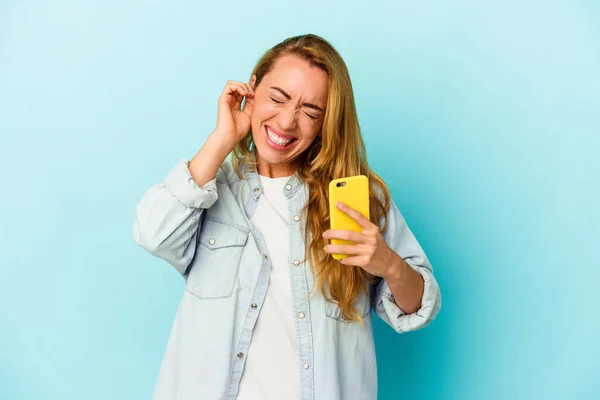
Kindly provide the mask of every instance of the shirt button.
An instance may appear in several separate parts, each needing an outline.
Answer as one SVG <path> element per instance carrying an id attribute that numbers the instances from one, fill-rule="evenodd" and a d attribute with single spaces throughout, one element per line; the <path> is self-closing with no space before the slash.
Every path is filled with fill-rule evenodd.
<path id="1" fill-rule="evenodd" d="M 212 245 L 214 245 L 216 241 L 214 241 L 216 240 L 212 238 L 209 240 L 209 244 Z"/>
<path id="2" fill-rule="evenodd" d="M 285 187 L 285 189 L 289 191 L 290 189 L 291 191 L 292 186 L 289 184 L 288 183 Z"/>
<path id="3" fill-rule="evenodd" d="M 309 369 L 309 364 L 307 363 L 305 363 L 304 362 L 303 367 L 305 370 L 308 369 Z"/>
<path id="4" fill-rule="evenodd" d="M 264 255 L 264 259 L 267 260 L 268 259 L 268 255 Z"/>
<path id="5" fill-rule="evenodd" d="M 298 316 L 300 319 L 304 319 L 305 318 L 305 314 L 302 312 L 301 311 L 298 315 Z"/>
<path id="6" fill-rule="evenodd" d="M 296 222 L 300 220 L 300 217 L 297 215 L 296 214 L 293 218 L 295 222 L 296 220 Z"/>
<path id="7" fill-rule="evenodd" d="M 243 358 L 244 354 L 244 353 L 241 352 L 237 354 L 238 359 L 239 358 Z"/>
<path id="8" fill-rule="evenodd" d="M 257 308 L 257 304 L 255 303 L 254 302 L 251 306 L 252 309 L 256 309 Z"/>
<path id="9" fill-rule="evenodd" d="M 297 266 L 300 264 L 300 261 L 298 260 L 294 260 L 293 263 L 296 267 Z"/>
<path id="10" fill-rule="evenodd" d="M 254 190 L 254 192 L 258 192 L 260 189 L 257 187 L 255 187 Z"/>

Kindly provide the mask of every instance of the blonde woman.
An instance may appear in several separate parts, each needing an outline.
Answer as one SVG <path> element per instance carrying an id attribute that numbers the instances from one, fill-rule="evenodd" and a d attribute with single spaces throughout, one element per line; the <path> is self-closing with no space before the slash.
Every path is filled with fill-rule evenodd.
<path id="1" fill-rule="evenodd" d="M 185 278 L 186 286 L 169 339 L 154 394 L 156 400 L 192 399 L 287 400 L 377 399 L 377 377 L 372 325 L 372 311 L 399 333 L 418 329 L 428 324 L 438 313 L 442 299 L 429 261 L 391 198 L 384 182 L 368 166 L 356 112 L 351 82 L 345 63 L 328 41 L 312 34 L 287 39 L 266 52 L 254 68 L 249 83 L 228 81 L 219 99 L 217 126 L 191 161 L 181 160 L 162 182 L 150 188 L 139 202 L 133 234 L 137 243 L 152 254 L 169 262 Z M 363 226 L 363 232 L 329 231 L 328 184 L 333 179 L 362 174 L 370 180 L 371 220 L 341 203 L 338 207 Z M 331 238 L 349 239 L 355 244 L 329 245 Z M 331 253 L 350 255 L 338 262 Z"/>

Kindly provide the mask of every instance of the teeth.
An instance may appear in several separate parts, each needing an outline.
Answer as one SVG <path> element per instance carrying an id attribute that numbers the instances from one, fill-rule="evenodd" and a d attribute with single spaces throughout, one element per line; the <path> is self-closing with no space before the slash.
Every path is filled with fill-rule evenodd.
<path id="1" fill-rule="evenodd" d="M 288 139 L 285 139 L 277 135 L 267 128 L 267 133 L 270 139 L 271 140 L 275 143 L 281 146 L 285 146 L 289 144 L 292 140 Z"/>

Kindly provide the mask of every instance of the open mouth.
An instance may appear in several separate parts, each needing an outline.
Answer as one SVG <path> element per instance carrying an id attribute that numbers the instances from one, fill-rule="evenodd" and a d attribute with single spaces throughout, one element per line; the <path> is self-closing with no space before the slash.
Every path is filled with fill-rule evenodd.
<path id="1" fill-rule="evenodd" d="M 267 126 L 265 126 L 265 133 L 268 141 L 271 146 L 277 149 L 287 149 L 293 145 L 297 140 L 297 139 L 289 136 L 280 134 L 275 132 Z"/>

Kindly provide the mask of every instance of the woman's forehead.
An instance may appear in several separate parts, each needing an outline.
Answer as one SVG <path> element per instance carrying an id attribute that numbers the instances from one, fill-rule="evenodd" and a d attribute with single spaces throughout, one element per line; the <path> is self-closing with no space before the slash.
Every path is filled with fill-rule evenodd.
<path id="1" fill-rule="evenodd" d="M 291 56 L 287 55 L 280 58 L 275 62 L 271 71 L 265 76 L 264 81 L 270 87 L 275 86 L 281 88 L 293 98 L 299 96 L 308 100 L 309 98 L 314 101 L 325 101 L 327 94 L 327 75 L 325 71 L 296 56 Z"/>

